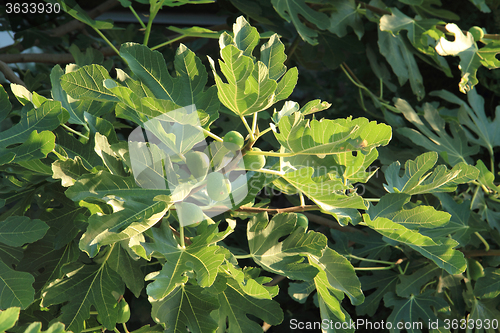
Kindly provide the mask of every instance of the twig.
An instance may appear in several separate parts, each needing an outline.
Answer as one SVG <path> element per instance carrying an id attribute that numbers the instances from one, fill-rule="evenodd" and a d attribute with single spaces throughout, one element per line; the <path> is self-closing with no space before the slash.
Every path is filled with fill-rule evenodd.
<path id="1" fill-rule="evenodd" d="M 26 84 L 22 81 L 8 65 L 4 62 L 0 60 L 0 70 L 4 75 L 6 79 L 13 83 L 19 84 L 27 88 Z"/>
<path id="2" fill-rule="evenodd" d="M 269 282 L 262 285 L 267 286 L 273 286 L 286 279 L 286 276 L 278 275 L 277 275 Z"/>
<path id="3" fill-rule="evenodd" d="M 359 0 L 355 0 L 357 4 L 358 4 L 362 7 L 361 8 L 370 10 L 372 12 L 376 13 L 380 15 L 389 15 L 393 14 L 389 11 L 367 4 L 366 3 Z M 485 34 L 483 38 L 486 39 L 500 40 L 500 35 L 498 34 Z M 449 32 L 445 27 L 445 26 L 440 25 L 436 25 L 436 28 L 441 31 L 445 33 L 449 33 Z M 463 33 L 466 34 L 467 30 L 462 30 Z"/>
<path id="4" fill-rule="evenodd" d="M 306 211 L 315 210 L 319 210 L 319 207 L 315 205 L 306 205 L 304 206 L 299 206 L 277 209 L 279 208 L 270 208 L 248 207 L 240 207 L 235 211 L 254 213 L 266 212 L 270 214 L 276 214 L 288 212 L 301 212 L 311 221 L 317 224 L 323 225 L 333 229 L 345 232 L 355 232 L 362 233 L 368 235 L 363 231 L 351 226 L 342 226 L 337 222 L 331 219 L 305 212 Z"/>
<path id="5" fill-rule="evenodd" d="M 473 250 L 469 251 L 461 250 L 467 258 L 473 257 L 490 256 L 500 256 L 500 250 L 496 249 L 497 250 L 491 250 L 487 251 L 483 250 Z"/>
<path id="6" fill-rule="evenodd" d="M 276 214 L 290 212 L 303 212 L 309 210 L 319 210 L 319 207 L 315 205 L 307 205 L 302 207 L 300 206 L 291 207 L 285 208 L 270 208 L 248 207 L 241 207 L 236 210 L 237 211 L 245 212 L 256 213 L 266 212 L 270 214 Z"/>
<path id="7" fill-rule="evenodd" d="M 84 28 L 86 24 L 75 19 L 69 22 L 49 31 L 49 35 L 53 37 L 60 37 L 72 31 L 76 30 L 80 30 Z M 93 19 L 93 18 L 97 17 L 119 4 L 118 0 L 108 0 L 87 13 L 87 15 Z"/>
<path id="8" fill-rule="evenodd" d="M 353 232 L 362 233 L 366 235 L 368 235 L 367 233 L 359 229 L 352 226 L 342 226 L 337 222 L 334 220 L 314 214 L 305 212 L 303 214 L 307 217 L 309 221 L 328 227 L 328 228 L 338 230 L 344 232 Z"/>
<path id="9" fill-rule="evenodd" d="M 39 53 L 37 54 L 0 54 L 0 61 L 7 63 L 23 63 L 27 62 L 44 63 L 71 63 L 76 61 L 71 53 L 61 54 Z M 99 50 L 105 57 L 110 56 L 115 54 L 115 51 L 110 47 L 106 47 Z"/>
<path id="10" fill-rule="evenodd" d="M 170 225 L 169 226 L 170 228 L 175 235 L 180 238 L 181 236 L 179 232 L 174 228 Z M 184 237 L 184 239 L 185 245 L 189 245 L 193 243 L 192 242 L 189 237 Z"/>

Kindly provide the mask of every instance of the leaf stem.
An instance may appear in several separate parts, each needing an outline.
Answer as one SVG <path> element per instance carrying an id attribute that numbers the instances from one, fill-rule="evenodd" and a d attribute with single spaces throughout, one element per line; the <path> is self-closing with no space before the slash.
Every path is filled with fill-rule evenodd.
<path id="1" fill-rule="evenodd" d="M 154 14 L 151 12 L 149 17 L 148 22 L 146 29 L 144 38 L 143 45 L 147 46 L 149 39 L 151 29 L 153 21 L 154 18 L 156 14 Z"/>
<path id="2" fill-rule="evenodd" d="M 125 323 L 122 323 L 122 326 L 125 332 L 126 333 L 130 333 Z"/>
<path id="3" fill-rule="evenodd" d="M 362 199 L 370 202 L 379 202 L 380 200 L 380 198 L 364 198 Z"/>
<path id="4" fill-rule="evenodd" d="M 106 42 L 116 53 L 119 57 L 120 55 L 120 54 L 118 50 L 107 38 L 99 29 L 95 28 L 93 28 Z"/>
<path id="5" fill-rule="evenodd" d="M 358 260 L 370 262 L 382 264 L 385 264 L 394 266 L 398 264 L 398 262 L 391 262 L 379 260 L 364 258 L 365 257 L 360 257 L 350 254 L 349 253 L 348 257 Z"/>
<path id="6" fill-rule="evenodd" d="M 200 127 L 200 128 L 206 136 L 208 136 L 219 142 L 223 142 L 223 139 L 209 131 L 205 129 Z"/>
<path id="7" fill-rule="evenodd" d="M 305 201 L 304 196 L 302 192 L 299 192 L 299 196 L 300 202 L 301 207 L 305 206 Z"/>
<path id="8" fill-rule="evenodd" d="M 253 114 L 252 129 L 252 133 L 256 133 L 257 125 L 258 112 L 256 112 Z"/>
<path id="9" fill-rule="evenodd" d="M 267 169 L 259 169 L 254 171 L 259 172 L 272 175 L 282 176 L 286 173 L 282 171 L 271 170 Z"/>
<path id="10" fill-rule="evenodd" d="M 267 133 L 268 132 L 272 130 L 272 129 L 273 128 L 269 127 L 263 131 L 259 133 L 258 137 L 260 137 Z"/>
<path id="11" fill-rule="evenodd" d="M 282 153 L 266 151 L 257 151 L 251 150 L 253 151 L 247 151 L 246 154 L 249 155 L 260 155 L 269 156 L 282 157 L 286 157 L 298 155 L 298 154 L 292 152 L 288 153 Z"/>
<path id="12" fill-rule="evenodd" d="M 386 266 L 384 267 L 354 267 L 354 270 L 358 270 L 360 271 L 367 270 L 371 271 L 378 270 L 388 270 L 393 268 L 395 266 Z"/>
<path id="13" fill-rule="evenodd" d="M 237 259 L 246 259 L 254 257 L 251 255 L 253 254 L 246 254 L 244 255 L 232 255 Z"/>
<path id="14" fill-rule="evenodd" d="M 241 119 L 248 132 L 249 132 L 250 138 L 251 141 L 255 141 L 255 139 L 254 134 L 247 121 L 243 115 L 240 115 L 240 119 Z"/>
<path id="15" fill-rule="evenodd" d="M 61 126 L 70 132 L 75 134 L 86 139 L 87 140 L 89 140 L 89 137 L 86 136 L 79 132 L 75 130 L 74 130 L 65 124 L 62 124 Z"/>
<path id="16" fill-rule="evenodd" d="M 185 38 L 185 35 L 182 35 L 175 37 L 163 43 L 157 45 L 151 48 L 151 50 L 155 50 L 157 49 L 173 43 L 181 39 Z"/>
<path id="17" fill-rule="evenodd" d="M 182 248 L 185 248 L 184 233 L 184 227 L 182 226 L 180 226 L 179 231 L 180 244 Z"/>
<path id="18" fill-rule="evenodd" d="M 114 326 L 113 331 L 116 333 L 122 333 L 115 327 Z"/>
<path id="19" fill-rule="evenodd" d="M 352 83 L 359 88 L 366 91 L 369 95 L 373 97 L 379 101 L 379 103 L 388 109 L 396 113 L 401 113 L 398 109 L 392 106 L 386 102 L 386 101 L 372 93 L 367 87 L 363 85 L 360 81 L 355 75 L 346 63 L 345 62 L 340 65 L 340 66 L 342 70 L 343 70 L 345 74 Z M 381 118 L 383 118 L 382 117 L 374 115 L 372 115 Z"/>
<path id="20" fill-rule="evenodd" d="M 490 247 L 487 241 L 481 236 L 479 232 L 475 231 L 477 232 L 474 232 L 474 233 L 481 241 L 485 246 L 485 250 L 487 253 L 490 249 Z"/>
<path id="21" fill-rule="evenodd" d="M 132 11 L 133 14 L 137 19 L 139 23 L 142 27 L 142 28 L 146 29 L 146 26 L 142 20 L 138 15 L 131 5 L 131 6 L 127 7 Z"/>
<path id="22" fill-rule="evenodd" d="M 94 327 L 86 329 L 85 329 L 79 332 L 85 333 L 83 332 L 88 332 L 99 331 L 103 328 L 102 324 L 101 326 Z"/>

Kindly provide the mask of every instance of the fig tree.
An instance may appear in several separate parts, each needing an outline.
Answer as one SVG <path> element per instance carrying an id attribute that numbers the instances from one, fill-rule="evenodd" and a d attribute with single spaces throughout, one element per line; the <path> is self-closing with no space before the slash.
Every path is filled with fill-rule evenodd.
<path id="1" fill-rule="evenodd" d="M 244 139 L 242 135 L 239 132 L 235 131 L 230 131 L 225 135 L 223 139 L 223 143 L 225 147 L 226 148 L 231 151 L 235 151 L 239 150 L 243 147 L 244 143 Z"/>
<path id="2" fill-rule="evenodd" d="M 186 164 L 188 168 L 191 173 L 195 178 L 203 180 L 205 178 L 210 167 L 210 161 L 207 155 L 202 152 L 192 151 L 185 154 Z"/>
<path id="3" fill-rule="evenodd" d="M 243 156 L 244 163 L 246 168 L 249 170 L 256 170 L 260 169 L 265 166 L 266 161 L 265 156 L 261 155 L 248 155 L 248 154 Z M 253 148 L 252 151 L 262 151 L 258 148 Z"/>
<path id="4" fill-rule="evenodd" d="M 231 191 L 231 186 L 230 182 L 226 179 L 222 173 L 218 172 L 213 172 L 208 175 L 207 180 L 207 192 L 210 198 L 215 201 L 221 201 L 226 199 Z"/>

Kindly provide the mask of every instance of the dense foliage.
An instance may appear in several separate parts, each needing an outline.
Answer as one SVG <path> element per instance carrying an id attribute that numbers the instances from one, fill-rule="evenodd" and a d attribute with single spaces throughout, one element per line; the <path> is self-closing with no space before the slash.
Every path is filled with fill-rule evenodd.
<path id="1" fill-rule="evenodd" d="M 23 7 L 0 6 L 2 29 L 15 31 L 15 44 L 0 50 L 0 69 L 5 76 L 0 87 L 0 332 L 208 332 L 280 332 L 310 330 L 329 332 L 381 331 L 436 332 L 498 332 L 500 313 L 500 196 L 497 155 L 500 144 L 499 68 L 500 38 L 500 3 L 493 0 L 448 1 L 434 0 L 373 0 L 369 3 L 351 0 L 229 0 L 211 4 L 209 0 L 109 0 L 88 13 L 73 1 L 47 0 L 46 5 L 61 6 L 61 13 L 22 13 Z M 227 17 L 227 27 L 163 27 L 153 22 L 161 12 L 182 10 L 211 10 Z M 139 19 L 137 24 L 125 25 L 93 19 L 116 4 Z M 43 54 L 19 53 L 33 46 L 43 49 Z"/>

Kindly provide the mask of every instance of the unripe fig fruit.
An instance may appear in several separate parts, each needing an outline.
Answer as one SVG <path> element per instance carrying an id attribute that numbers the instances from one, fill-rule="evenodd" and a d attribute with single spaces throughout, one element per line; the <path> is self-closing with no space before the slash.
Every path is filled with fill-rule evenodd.
<path id="1" fill-rule="evenodd" d="M 483 266 L 476 260 L 474 259 L 469 258 L 467 259 L 468 263 L 467 270 L 468 268 L 470 278 L 475 281 L 479 278 L 484 276 L 485 274 Z"/>
<path id="2" fill-rule="evenodd" d="M 261 155 L 244 155 L 243 158 L 245 166 L 248 170 L 256 170 L 260 169 L 265 166 L 266 161 L 265 156 Z M 262 151 L 258 148 L 253 148 L 252 151 Z"/>
<path id="3" fill-rule="evenodd" d="M 123 298 L 118 305 L 119 308 L 118 313 L 118 318 L 117 323 L 127 323 L 130 318 L 130 309 L 128 304 Z"/>
<path id="4" fill-rule="evenodd" d="M 175 204 L 175 206 L 179 220 L 181 226 L 196 226 L 205 219 L 202 209 L 198 206 L 192 203 L 181 202 Z"/>
<path id="5" fill-rule="evenodd" d="M 231 151 L 235 151 L 239 150 L 243 147 L 244 143 L 244 139 L 242 135 L 239 132 L 235 131 L 230 131 L 225 135 L 223 139 L 223 143 L 225 147 L 226 148 Z"/>
<path id="6" fill-rule="evenodd" d="M 196 151 L 192 151 L 185 154 L 186 162 L 187 167 L 193 176 L 197 179 L 203 180 L 206 176 L 210 166 L 210 161 L 207 155 L 201 152 Z"/>
<path id="7" fill-rule="evenodd" d="M 212 200 L 219 201 L 225 200 L 229 195 L 231 191 L 231 186 L 230 182 L 226 179 L 222 173 L 217 172 L 213 172 L 208 175 L 207 180 L 207 192 L 209 196 Z"/>
<path id="8" fill-rule="evenodd" d="M 298 213 L 297 214 L 297 222 L 296 227 L 303 227 L 305 230 L 306 232 L 308 229 L 308 219 L 304 214 Z"/>
<path id="9" fill-rule="evenodd" d="M 473 26 L 473 27 L 469 29 L 469 31 L 472 35 L 475 41 L 480 41 L 484 36 L 484 32 L 481 28 L 477 26 Z"/>

